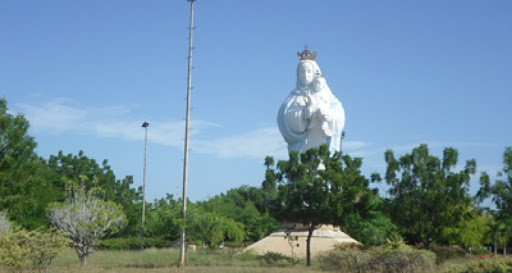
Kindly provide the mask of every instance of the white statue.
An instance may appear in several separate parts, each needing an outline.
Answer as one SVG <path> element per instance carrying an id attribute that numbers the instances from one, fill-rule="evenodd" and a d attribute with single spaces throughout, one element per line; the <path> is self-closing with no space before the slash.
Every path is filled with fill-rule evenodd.
<path id="1" fill-rule="evenodd" d="M 278 124 L 280 131 L 288 145 L 288 150 L 293 151 L 304 152 L 310 148 L 319 146 L 324 143 L 328 145 L 330 152 L 340 151 L 342 134 L 345 122 L 345 115 L 341 102 L 333 95 L 326 82 L 315 59 L 317 52 L 311 52 L 306 48 L 302 53 L 298 53 L 300 62 L 297 68 L 297 87 L 293 90 L 280 107 L 278 115 Z"/>

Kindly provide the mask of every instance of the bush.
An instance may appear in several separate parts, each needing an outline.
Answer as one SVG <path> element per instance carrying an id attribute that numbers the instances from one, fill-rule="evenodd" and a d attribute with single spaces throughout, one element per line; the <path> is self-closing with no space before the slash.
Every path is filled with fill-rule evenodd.
<path id="1" fill-rule="evenodd" d="M 477 255 L 486 255 L 491 254 L 491 251 L 489 249 L 482 247 L 478 248 L 476 248 L 472 250 L 472 254 Z"/>
<path id="2" fill-rule="evenodd" d="M 395 250 L 376 251 L 372 261 L 373 271 L 394 273 L 395 272 L 433 272 L 436 267 L 436 256 L 433 252 L 425 250 L 408 249 L 404 248 Z"/>
<path id="3" fill-rule="evenodd" d="M 440 264 L 451 258 L 460 257 L 466 256 L 468 254 L 465 250 L 460 247 L 456 246 L 435 246 L 430 249 L 430 250 L 434 252 L 436 255 L 436 264 Z"/>
<path id="4" fill-rule="evenodd" d="M 54 230 L 44 233 L 37 230 L 31 231 L 20 230 L 20 231 L 13 233 L 6 233 L 0 234 L 0 264 L 14 268 L 18 271 L 35 271 L 40 272 L 47 269 L 55 257 L 64 250 L 65 247 L 69 244 L 69 240 L 62 235 L 62 233 Z"/>
<path id="5" fill-rule="evenodd" d="M 262 255 L 258 256 L 258 260 L 263 264 L 267 266 L 277 266 L 290 265 L 288 264 L 294 265 L 298 263 L 300 261 L 297 259 L 295 259 L 276 252 L 271 252 L 269 251 Z"/>
<path id="6" fill-rule="evenodd" d="M 101 241 L 98 246 L 99 249 L 118 250 L 136 250 L 140 249 L 140 237 L 128 237 L 126 238 L 111 238 Z M 144 247 L 147 248 L 155 247 L 156 248 L 171 247 L 173 242 L 169 240 L 162 237 L 148 237 L 144 239 Z"/>
<path id="7" fill-rule="evenodd" d="M 380 247 L 376 247 L 365 251 L 349 250 L 340 251 L 334 250 L 329 252 L 323 253 L 318 256 L 322 269 L 331 271 L 350 272 L 384 272 L 388 273 L 401 272 L 431 272 L 436 268 L 435 259 L 435 254 L 429 251 L 423 250 L 417 250 L 409 248 L 388 249 Z"/>
<path id="8" fill-rule="evenodd" d="M 334 250 L 341 251 L 353 250 L 354 251 L 361 250 L 361 245 L 356 243 L 340 243 L 334 245 Z"/>
<path id="9" fill-rule="evenodd" d="M 336 251 L 337 250 L 322 253 L 317 257 L 320 263 L 320 267 L 324 270 L 332 271 L 351 272 L 371 272 L 370 262 L 372 259 L 371 255 L 362 251 L 352 250 L 348 250 Z"/>
<path id="10" fill-rule="evenodd" d="M 465 266 L 458 266 L 450 268 L 443 272 L 448 273 L 503 273 L 512 272 L 512 257 L 506 257 L 490 255 L 491 256 L 481 256 L 481 260 L 474 261 Z"/>

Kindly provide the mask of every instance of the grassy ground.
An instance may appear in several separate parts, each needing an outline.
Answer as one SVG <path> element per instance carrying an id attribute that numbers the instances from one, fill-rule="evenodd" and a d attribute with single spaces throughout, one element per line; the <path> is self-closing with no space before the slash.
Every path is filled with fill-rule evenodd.
<path id="1" fill-rule="evenodd" d="M 178 273 L 182 272 L 193 273 L 205 272 L 220 273 L 238 272 L 241 273 L 261 273 L 265 272 L 288 273 L 296 272 L 315 273 L 323 272 L 317 267 L 307 268 L 304 263 L 292 266 L 286 263 L 275 267 L 270 267 L 263 265 L 253 254 L 237 254 L 232 251 L 227 250 L 219 251 L 210 251 L 202 250 L 188 253 L 188 266 L 180 268 L 176 266 L 179 259 L 179 251 L 174 249 L 147 249 L 143 251 L 97 251 L 88 257 L 87 264 L 84 268 L 80 268 L 80 262 L 74 250 L 69 249 L 55 259 L 50 267 L 49 272 L 65 273 L 63 272 L 78 273 L 86 272 L 97 273 L 110 273 L 119 272 L 134 273 L 138 272 L 149 273 L 156 273 L 165 272 Z M 0 268 L 0 272 L 10 272 L 5 268 Z"/>
<path id="2" fill-rule="evenodd" d="M 85 272 L 98 273 L 110 273 L 119 272 L 134 273 L 138 272 L 147 273 L 185 273 L 183 272 L 192 273 L 207 272 L 216 273 L 261 273 L 265 272 L 286 273 L 298 272 L 313 273 L 324 272 L 319 268 L 318 261 L 313 259 L 313 266 L 309 268 L 305 266 L 305 260 L 293 266 L 285 262 L 279 266 L 269 267 L 261 263 L 254 254 L 236 254 L 232 251 L 227 250 L 219 251 L 207 251 L 205 250 L 188 253 L 188 266 L 180 268 L 176 266 L 179 256 L 179 252 L 174 249 L 147 249 L 143 251 L 98 251 L 89 256 L 86 267 L 80 268 L 80 262 L 74 250 L 69 249 L 54 260 L 48 272 L 67 273 L 81 273 Z M 459 265 L 466 264 L 476 258 L 469 256 L 468 257 L 458 258 L 448 261 L 439 268 L 437 272 L 441 272 L 453 265 Z M 6 268 L 0 267 L 0 273 L 9 272 Z"/>

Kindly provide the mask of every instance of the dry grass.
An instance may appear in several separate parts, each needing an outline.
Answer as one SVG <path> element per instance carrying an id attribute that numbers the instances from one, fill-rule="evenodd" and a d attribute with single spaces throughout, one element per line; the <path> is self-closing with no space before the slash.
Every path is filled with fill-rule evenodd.
<path id="1" fill-rule="evenodd" d="M 82 273 L 86 272 L 95 273 L 114 273 L 118 272 L 129 273 L 197 273 L 201 272 L 222 273 L 294 273 L 298 272 L 311 273 L 317 273 L 324 272 L 318 266 L 318 262 L 313 258 L 313 266 L 309 268 L 305 266 L 304 262 L 294 266 L 274 267 L 268 267 L 261 264 L 258 260 L 255 255 L 249 254 L 236 255 L 233 251 L 217 251 L 211 252 L 205 251 L 189 252 L 188 256 L 189 266 L 182 268 L 177 267 L 177 263 L 179 256 L 179 251 L 172 249 L 149 249 L 142 251 L 99 251 L 92 254 L 88 260 L 88 265 L 84 268 L 80 268 L 80 262 L 76 254 L 73 250 L 69 249 L 54 261 L 48 272 L 63 273 Z M 476 258 L 468 256 L 449 260 L 441 266 L 438 271 L 441 272 L 455 265 L 465 265 Z M 10 272 L 8 268 L 0 267 L 0 273 L 6 273 Z"/>
<path id="2" fill-rule="evenodd" d="M 222 273 L 261 273 L 265 272 L 286 273 L 298 272 L 313 273 L 323 272 L 317 267 L 308 268 L 301 264 L 293 266 L 279 267 L 268 267 L 261 264 L 254 254 L 244 254 L 238 255 L 232 251 L 197 251 L 188 253 L 188 262 L 189 266 L 180 268 L 176 266 L 179 256 L 179 252 L 174 249 L 149 249 L 142 251 L 98 251 L 89 256 L 86 267 L 81 268 L 79 259 L 74 251 L 70 249 L 55 259 L 48 272 L 65 273 L 82 273 L 86 272 L 97 273 L 113 273 L 117 272 L 130 273 L 142 272 L 143 273 L 197 273 L 201 272 Z M 9 272 L 6 268 L 0 267 L 0 273 Z"/>

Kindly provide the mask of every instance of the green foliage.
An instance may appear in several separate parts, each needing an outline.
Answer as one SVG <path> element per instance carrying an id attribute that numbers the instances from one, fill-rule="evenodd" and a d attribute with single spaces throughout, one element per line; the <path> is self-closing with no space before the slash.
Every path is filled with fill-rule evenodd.
<path id="1" fill-rule="evenodd" d="M 370 262 L 372 258 L 371 255 L 365 252 L 354 250 L 344 250 L 342 251 L 332 251 L 324 253 L 321 253 L 318 257 L 319 262 L 322 269 L 327 271 L 348 272 L 371 272 Z"/>
<path id="2" fill-rule="evenodd" d="M 512 147 L 506 147 L 503 156 L 503 170 L 497 174 L 497 179 L 494 184 L 491 184 L 488 173 L 483 172 L 480 178 L 480 183 L 481 187 L 476 196 L 480 201 L 490 197 L 495 205 L 499 212 L 498 219 L 506 219 L 512 217 Z"/>
<path id="3" fill-rule="evenodd" d="M 479 247 L 477 248 L 476 248 L 472 250 L 472 254 L 477 255 L 486 255 L 491 254 L 491 250 L 490 252 L 487 248 L 483 247 Z"/>
<path id="4" fill-rule="evenodd" d="M 436 263 L 439 264 L 443 263 L 449 259 L 455 258 L 458 257 L 463 257 L 467 255 L 468 255 L 467 251 L 460 247 L 456 246 L 434 246 L 429 249 L 436 254 Z"/>
<path id="5" fill-rule="evenodd" d="M 182 224 L 181 215 L 182 211 L 181 202 L 173 198 L 173 196 L 168 194 L 166 198 L 162 198 L 158 200 L 146 207 L 145 231 L 145 237 L 163 237 L 171 241 L 177 239 L 181 233 Z"/>
<path id="6" fill-rule="evenodd" d="M 47 269 L 55 257 L 62 252 L 69 242 L 61 233 L 53 230 L 49 232 L 43 232 L 36 230 L 30 231 L 20 230 L 16 232 L 0 234 L 0 264 L 16 269 L 18 271 L 34 271 L 41 272 Z"/>
<path id="7" fill-rule="evenodd" d="M 87 191 L 94 189 L 99 197 L 104 200 L 113 202 L 122 206 L 124 212 L 128 220 L 127 229 L 122 231 L 122 235 L 126 235 L 137 236 L 140 232 L 140 223 L 142 207 L 141 198 L 141 192 L 131 188 L 133 181 L 133 176 L 127 176 L 121 180 L 117 180 L 106 159 L 102 161 L 101 165 L 94 159 L 88 158 L 83 151 L 79 151 L 78 155 L 68 154 L 65 156 L 61 150 L 57 155 L 51 155 L 47 163 L 47 167 L 52 174 L 52 183 L 58 187 L 65 195 L 63 196 L 70 197 L 78 188 L 83 188 Z M 63 201 L 64 199 L 58 200 Z"/>
<path id="8" fill-rule="evenodd" d="M 119 250 L 140 250 L 140 237 L 122 237 L 120 238 L 111 238 L 104 240 L 100 241 L 99 246 L 98 244 L 98 249 Z M 162 237 L 145 237 L 144 242 L 145 248 L 167 248 L 172 246 L 172 241 L 169 240 Z"/>
<path id="9" fill-rule="evenodd" d="M 497 244 L 500 243 L 505 247 L 512 233 L 512 147 L 506 147 L 503 156 L 503 170 L 497 173 L 497 178 L 494 184 L 491 184 L 489 176 L 486 172 L 482 173 L 480 179 L 480 188 L 476 196 L 477 199 L 481 202 L 490 197 L 496 207 L 497 211 L 493 214 L 493 221 L 488 225 L 489 229 L 489 234 L 494 245 L 494 250 L 496 254 Z"/>
<path id="10" fill-rule="evenodd" d="M 443 272 L 446 273 L 505 273 L 512 272 L 512 258 L 508 257 L 500 257 L 495 255 L 487 257 L 481 257 L 481 259 L 470 263 L 468 265 L 460 266 L 453 267 Z"/>
<path id="11" fill-rule="evenodd" d="M 242 243 L 245 238 L 244 225 L 230 218 L 214 213 L 205 211 L 201 208 L 197 206 L 192 206 L 187 212 L 187 224 L 188 241 L 192 243 L 200 245 L 204 243 L 214 248 L 224 241 L 231 241 L 239 245 Z"/>
<path id="12" fill-rule="evenodd" d="M 467 248 L 480 246 L 484 243 L 493 241 L 486 239 L 486 235 L 489 234 L 489 226 L 488 224 L 492 219 L 490 215 L 480 213 L 478 210 L 470 210 L 468 213 L 469 217 L 464 218 L 454 226 L 445 228 L 442 232 L 441 237 L 439 241 L 446 245 L 460 245 Z"/>
<path id="13" fill-rule="evenodd" d="M 221 194 L 210 199 L 204 202 L 198 202 L 197 205 L 204 209 L 204 211 L 216 214 L 225 217 L 230 218 L 243 225 L 245 236 L 245 240 L 254 242 L 259 240 L 279 228 L 281 225 L 275 218 L 271 217 L 268 210 L 265 205 L 264 192 L 258 188 L 245 186 L 242 186 L 237 188 L 229 190 L 226 194 Z"/>
<path id="14" fill-rule="evenodd" d="M 29 124 L 23 115 L 12 115 L 8 113 L 7 103 L 5 99 L 0 98 L 0 211 L 7 210 L 8 218 L 25 228 L 29 229 L 33 229 L 47 225 L 45 215 L 46 205 L 62 197 L 49 180 L 48 173 L 43 160 L 39 159 L 35 153 L 36 143 L 32 137 L 28 135 Z"/>
<path id="15" fill-rule="evenodd" d="M 296 264 L 300 261 L 296 259 L 276 252 L 271 252 L 269 251 L 262 255 L 258 256 L 258 261 L 259 259 L 260 263 L 266 266 L 275 266 L 294 265 Z"/>
<path id="16" fill-rule="evenodd" d="M 428 146 L 424 144 L 413 149 L 412 153 L 403 155 L 397 160 L 391 150 L 386 151 L 385 156 L 387 167 L 385 178 L 390 187 L 390 199 L 387 207 L 392 219 L 409 243 L 420 243 L 427 247 L 433 242 L 437 241 L 445 228 L 454 227 L 467 215 L 468 207 L 471 207 L 472 199 L 469 194 L 469 184 L 471 175 L 475 174 L 476 164 L 474 160 L 467 161 L 465 167 L 459 172 L 454 171 L 458 158 L 458 151 L 452 148 L 445 148 L 442 160 L 429 154 Z M 381 177 L 373 176 L 374 181 L 379 181 Z"/>
<path id="17" fill-rule="evenodd" d="M 394 227 L 390 220 L 380 212 L 383 204 L 377 193 L 369 188 L 369 181 L 361 173 L 362 159 L 336 153 L 331 155 L 326 145 L 322 145 L 318 148 L 313 148 L 300 155 L 296 152 L 290 152 L 288 161 L 278 161 L 276 171 L 268 166 L 273 161 L 266 157 L 265 161 L 267 177 L 275 178 L 278 182 L 277 197 L 274 203 L 272 204 L 277 217 L 288 221 L 301 223 L 308 227 L 310 236 L 315 228 L 323 224 L 332 224 L 338 226 L 364 243 L 371 244 L 382 244 L 387 236 L 391 234 Z M 310 240 L 307 240 L 307 263 L 310 264 Z M 273 175 L 267 174 L 273 170 Z"/>
<path id="18" fill-rule="evenodd" d="M 413 273 L 420 272 L 434 272 L 436 267 L 435 262 L 435 254 L 429 251 L 423 250 L 417 250 L 410 248 L 400 248 L 392 250 L 384 248 L 376 247 L 365 251 L 351 250 L 345 250 L 343 251 L 335 250 L 323 253 L 318 256 L 321 268 L 325 270 L 343 272 L 387 272 L 391 273 L 398 272 L 409 272 Z"/>

